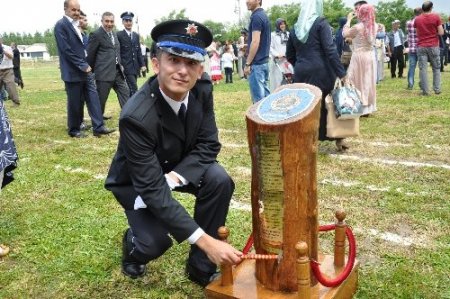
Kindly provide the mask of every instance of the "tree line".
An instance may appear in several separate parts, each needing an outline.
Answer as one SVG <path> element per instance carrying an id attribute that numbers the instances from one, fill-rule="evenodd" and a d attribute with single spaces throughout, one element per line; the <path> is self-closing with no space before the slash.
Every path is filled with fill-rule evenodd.
<path id="1" fill-rule="evenodd" d="M 376 21 L 385 25 L 388 32 L 392 21 L 397 19 L 401 21 L 403 29 L 407 21 L 413 17 L 413 8 L 408 7 L 405 0 L 394 0 L 390 1 L 381 1 L 376 5 L 377 15 Z M 14 42 L 20 45 L 30 45 L 36 43 L 45 43 L 51 56 L 57 56 L 56 42 L 54 37 L 53 28 L 47 30 L 43 33 L 37 32 L 33 34 L 28 33 L 2 33 L 5 45 Z M 240 35 L 241 28 L 246 28 L 249 21 L 250 12 L 247 12 L 242 19 L 233 24 L 226 24 L 209 20 L 203 22 L 212 32 L 215 39 L 223 42 L 227 40 L 236 41 Z M 266 9 L 266 12 L 272 25 L 272 29 L 275 29 L 274 25 L 277 18 L 282 18 L 287 21 L 288 27 L 292 27 L 297 20 L 300 9 L 299 3 L 290 3 L 292 4 L 276 5 Z M 333 28 L 337 29 L 338 25 L 338 21 L 340 17 L 346 17 L 353 8 L 346 6 L 343 0 L 324 0 L 324 16 L 329 22 Z M 171 11 L 168 15 L 155 20 L 155 24 L 168 20 L 185 18 L 189 18 L 184 9 L 178 11 L 176 10 Z M 145 44 L 150 47 L 152 40 L 149 35 L 143 36 Z M 88 32 L 98 29 L 99 24 L 95 24 L 89 27 Z M 442 15 L 443 20 L 447 19 Z"/>

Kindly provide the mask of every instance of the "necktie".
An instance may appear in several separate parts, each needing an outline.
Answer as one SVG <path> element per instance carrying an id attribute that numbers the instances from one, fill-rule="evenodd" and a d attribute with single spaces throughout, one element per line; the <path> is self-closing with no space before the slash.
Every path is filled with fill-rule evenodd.
<path id="1" fill-rule="evenodd" d="M 183 103 L 182 103 L 178 112 L 178 117 L 180 121 L 183 125 L 183 126 L 185 125 L 186 111 L 186 105 Z"/>
<path id="2" fill-rule="evenodd" d="M 114 37 L 112 33 L 113 32 L 108 32 L 108 34 L 110 38 L 113 45 L 115 45 L 115 42 Z"/>

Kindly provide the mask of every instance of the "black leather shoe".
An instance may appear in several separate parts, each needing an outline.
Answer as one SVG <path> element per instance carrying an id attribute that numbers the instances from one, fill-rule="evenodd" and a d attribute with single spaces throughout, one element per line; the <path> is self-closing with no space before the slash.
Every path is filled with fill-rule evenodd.
<path id="1" fill-rule="evenodd" d="M 202 287 L 205 287 L 216 278 L 219 273 L 218 272 L 210 273 L 204 272 L 198 269 L 191 265 L 187 262 L 185 271 L 187 276 L 188 276 L 188 279 Z"/>
<path id="2" fill-rule="evenodd" d="M 104 120 L 108 120 L 112 118 L 111 116 L 105 116 L 104 114 L 103 119 Z"/>
<path id="3" fill-rule="evenodd" d="M 123 237 L 122 250 L 122 273 L 130 278 L 135 279 L 143 276 L 146 272 L 146 265 L 142 263 L 132 256 L 132 252 L 134 248 L 132 241 L 132 237 L 131 230 L 128 228 L 124 233 Z"/>
<path id="4" fill-rule="evenodd" d="M 82 132 L 77 132 L 75 133 L 69 133 L 69 136 L 73 138 L 84 138 L 88 136 Z"/>
<path id="5" fill-rule="evenodd" d="M 95 137 L 101 137 L 101 135 L 106 135 L 111 133 L 115 131 L 115 129 L 110 129 L 103 126 L 102 128 L 101 126 L 101 129 L 94 131 L 93 134 Z"/>

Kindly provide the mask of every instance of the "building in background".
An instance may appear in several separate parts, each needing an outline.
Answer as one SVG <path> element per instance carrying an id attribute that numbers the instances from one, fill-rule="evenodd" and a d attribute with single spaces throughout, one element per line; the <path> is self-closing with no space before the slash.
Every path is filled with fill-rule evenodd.
<path id="1" fill-rule="evenodd" d="M 21 59 L 28 60 L 42 60 L 47 61 L 51 59 L 51 57 L 48 51 L 47 47 L 45 43 L 35 43 L 37 44 L 29 45 L 18 45 L 17 47 L 19 50 L 21 55 Z"/>

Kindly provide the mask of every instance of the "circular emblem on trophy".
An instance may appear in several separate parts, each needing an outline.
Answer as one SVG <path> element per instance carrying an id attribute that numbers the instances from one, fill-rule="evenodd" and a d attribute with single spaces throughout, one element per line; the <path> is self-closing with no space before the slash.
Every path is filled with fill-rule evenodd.
<path id="1" fill-rule="evenodd" d="M 272 94 L 260 101 L 257 109 L 257 113 L 260 119 L 270 123 L 284 121 L 299 115 L 306 110 L 313 102 L 314 98 L 314 94 L 307 89 L 302 88 L 300 89 L 294 89 L 286 88 Z"/>

